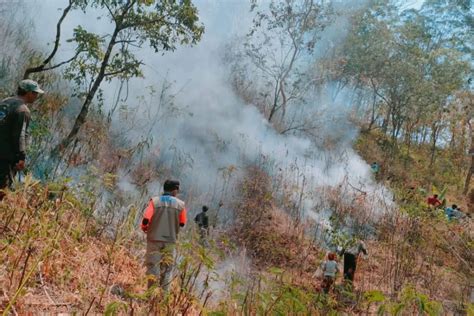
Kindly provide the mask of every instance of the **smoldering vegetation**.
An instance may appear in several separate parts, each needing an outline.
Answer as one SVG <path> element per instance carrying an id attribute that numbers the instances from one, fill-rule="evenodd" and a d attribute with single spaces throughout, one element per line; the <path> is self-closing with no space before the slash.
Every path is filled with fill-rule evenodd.
<path id="1" fill-rule="evenodd" d="M 314 35 L 316 43 L 312 51 L 300 51 L 293 77 L 299 76 L 310 82 L 298 91 L 298 96 L 288 108 L 289 132 L 283 132 L 279 126 L 269 123 L 257 104 L 248 103 L 236 84 L 236 76 L 248 73 L 249 81 L 261 88 L 269 83 L 257 70 L 252 77 L 252 67 L 236 70 L 252 61 L 241 61 L 242 51 L 254 41 L 248 35 L 253 26 L 252 18 L 255 14 L 245 2 L 213 3 L 204 1 L 197 4 L 206 32 L 201 42 L 194 47 L 179 47 L 177 51 L 160 56 L 147 49 L 136 51 L 138 58 L 144 61 L 143 79 L 132 79 L 125 83 L 113 81 L 104 85 L 100 112 L 104 113 L 110 122 L 110 146 L 120 149 L 133 148 L 123 155 L 114 150 L 106 159 L 114 161 L 117 186 L 112 193 L 102 192 L 101 209 L 117 196 L 127 195 L 125 210 L 131 204 L 142 205 L 147 196 L 160 191 L 160 181 L 167 177 L 179 178 L 183 182 L 184 194 L 189 200 L 192 209 L 198 209 L 200 204 L 217 205 L 219 201 L 227 202 L 234 200 L 235 184 L 247 167 L 257 165 L 270 173 L 276 180 L 276 190 L 281 190 L 281 195 L 291 195 L 293 205 L 303 217 L 319 218 L 330 208 L 323 192 L 328 188 L 342 186 L 348 196 L 354 199 L 363 192 L 369 194 L 372 205 L 371 213 L 384 213 L 392 198 L 386 189 L 374 183 L 368 165 L 350 148 L 357 134 L 357 127 L 350 121 L 358 105 L 354 95 L 325 78 L 315 81 L 307 76 L 317 67 L 320 58 L 331 53 L 327 48 L 341 45 L 348 30 L 347 22 L 356 11 L 364 7 L 361 3 L 352 7 L 336 2 L 322 28 L 307 31 L 320 33 Z M 75 149 L 69 154 L 78 161 L 76 168 L 59 167 L 51 168 L 47 159 L 45 166 L 65 176 L 70 175 L 75 179 L 86 173 L 89 165 L 84 163 L 91 152 Z M 75 11 L 63 27 L 65 40 L 76 23 L 87 29 L 98 30 L 108 25 L 106 19 L 84 19 L 84 14 Z M 56 12 L 61 3 L 36 4 L 40 17 Z M 220 211 L 222 223 L 232 219 L 231 210 L 225 207 Z M 54 29 L 53 20 L 38 18 L 42 29 Z M 74 117 L 74 102 L 65 107 L 62 113 Z M 39 36 L 41 43 L 51 42 L 51 35 L 43 31 Z M 63 54 L 67 53 L 69 44 L 65 42 L 60 48 Z M 287 43 L 282 43 L 280 50 L 287 49 Z M 265 13 L 266 5 L 262 3 L 260 8 Z M 309 119 L 311 127 L 304 126 Z M 303 128 L 293 128 L 300 123 Z"/>

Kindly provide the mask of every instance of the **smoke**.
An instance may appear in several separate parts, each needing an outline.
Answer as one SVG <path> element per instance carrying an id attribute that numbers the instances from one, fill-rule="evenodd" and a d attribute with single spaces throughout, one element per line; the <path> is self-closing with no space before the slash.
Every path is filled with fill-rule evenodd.
<path id="1" fill-rule="evenodd" d="M 193 204 L 217 204 L 218 199 L 226 199 L 228 193 L 223 187 L 232 185 L 233 181 L 248 164 L 263 163 L 274 177 L 279 174 L 287 176 L 303 191 L 301 207 L 304 214 L 319 221 L 327 220 L 327 204 L 320 202 L 325 198 L 317 195 L 318 189 L 325 186 L 337 186 L 342 183 L 351 190 L 350 186 L 367 193 L 374 202 L 375 213 L 380 213 L 380 200 L 390 200 L 390 194 L 374 182 L 369 166 L 355 153 L 351 146 L 357 134 L 357 129 L 347 120 L 352 107 L 348 94 L 344 92 L 333 98 L 330 84 L 313 96 L 312 106 L 318 106 L 320 127 L 318 131 L 321 135 L 332 136 L 338 140 L 335 151 L 326 151 L 308 138 L 291 135 L 280 135 L 271 127 L 254 105 L 244 103 L 233 91 L 229 83 L 229 68 L 221 62 L 227 42 L 247 33 L 252 21 L 252 14 L 246 1 L 196 1 L 201 20 L 207 28 L 202 40 L 194 47 L 180 47 L 174 53 L 156 54 L 150 48 L 134 52 L 145 62 L 143 79 L 132 79 L 128 86 L 128 99 L 114 115 L 114 131 L 132 143 L 137 143 L 147 137 L 152 139 L 148 155 L 154 159 L 152 167 L 160 168 L 164 166 L 173 171 L 168 176 L 179 178 L 183 182 L 184 198 Z M 65 5 L 62 0 L 37 3 L 37 40 L 42 43 L 51 42 L 57 19 L 51 17 L 60 13 L 56 8 Z M 347 32 L 350 8 L 345 1 L 345 11 L 338 16 L 335 23 L 325 31 L 316 49 L 325 55 L 325 48 L 342 43 Z M 76 11 L 64 25 L 65 39 L 70 35 L 74 26 L 80 24 L 87 29 L 100 32 L 108 28 L 108 22 L 100 18 L 100 12 L 87 16 Z M 117 89 L 117 83 L 104 84 L 105 108 L 109 110 L 113 108 Z M 120 189 L 130 192 L 135 190 L 129 180 L 130 170 L 121 170 Z M 66 57 L 71 55 L 71 48 L 65 42 L 58 56 Z M 149 186 L 150 194 L 159 194 L 161 188 L 157 184 Z M 149 86 L 156 92 L 150 93 Z"/>

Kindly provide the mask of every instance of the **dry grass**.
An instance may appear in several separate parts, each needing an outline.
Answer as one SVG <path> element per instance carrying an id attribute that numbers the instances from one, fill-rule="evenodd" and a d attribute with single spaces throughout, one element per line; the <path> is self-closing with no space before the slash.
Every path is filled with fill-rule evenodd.
<path id="1" fill-rule="evenodd" d="M 258 271 L 273 267 L 283 268 L 289 275 L 294 274 L 293 283 L 314 288 L 318 282 L 314 280 L 313 275 L 324 254 L 307 235 L 308 228 L 307 224 L 298 224 L 284 211 L 275 207 L 273 199 L 270 178 L 266 173 L 257 168 L 250 168 L 240 186 L 240 199 L 236 207 L 236 219 L 233 227 L 229 234 L 236 243 L 245 249 Z"/>
<path id="2" fill-rule="evenodd" d="M 378 227 L 378 239 L 368 242 L 370 257 L 366 260 L 359 260 L 359 264 L 355 282 L 357 288 L 361 291 L 379 290 L 391 297 L 396 297 L 405 286 L 412 285 L 421 293 L 427 294 L 430 299 L 442 302 L 446 311 L 455 310 L 462 311 L 468 301 L 470 292 L 469 287 L 473 258 L 469 240 L 472 240 L 472 227 L 464 227 L 458 224 L 447 224 L 444 219 L 427 218 L 423 219 L 404 216 L 394 216 L 389 220 L 383 220 Z"/>
<path id="3" fill-rule="evenodd" d="M 46 198 L 51 195 L 39 183 L 29 182 L 18 192 L 9 194 L 4 202 L 0 203 L 2 222 L 0 229 L 1 247 L 0 258 L 2 263 L 0 276 L 1 300 L 2 309 L 9 306 L 21 315 L 29 312 L 46 311 L 52 312 L 69 311 L 101 311 L 110 302 L 118 299 L 110 293 L 110 287 L 114 284 L 119 284 L 131 291 L 143 291 L 145 282 L 142 277 L 144 273 L 141 263 L 130 251 L 134 247 L 124 241 L 118 242 L 104 236 L 97 235 L 99 228 L 94 220 L 84 215 L 79 202 L 71 195 L 64 192 L 53 201 Z"/>

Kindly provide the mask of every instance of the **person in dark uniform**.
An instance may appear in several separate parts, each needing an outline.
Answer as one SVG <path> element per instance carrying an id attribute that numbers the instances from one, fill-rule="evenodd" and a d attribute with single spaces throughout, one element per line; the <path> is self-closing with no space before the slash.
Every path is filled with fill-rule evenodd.
<path id="1" fill-rule="evenodd" d="M 6 98 L 0 102 L 0 201 L 4 198 L 5 194 L 4 190 L 10 187 L 17 172 L 23 170 L 25 166 L 26 152 L 28 132 L 28 128 L 30 120 L 30 111 L 27 105 L 35 102 L 39 95 L 43 94 L 44 92 L 35 81 L 27 79 L 20 82 L 18 86 L 17 95 L 13 97 Z"/>
<path id="2" fill-rule="evenodd" d="M 207 214 L 208 208 L 205 204 L 202 208 L 202 212 L 196 215 L 194 219 L 195 223 L 197 224 L 199 228 L 200 240 L 203 246 L 208 246 L 207 237 L 209 233 L 209 218 Z"/>
<path id="3" fill-rule="evenodd" d="M 343 249 L 340 254 L 343 255 L 344 266 L 343 271 L 344 279 L 353 282 L 357 265 L 357 260 L 361 252 L 366 256 L 368 255 L 367 247 L 363 241 L 359 240 L 353 245 L 347 249 Z"/>

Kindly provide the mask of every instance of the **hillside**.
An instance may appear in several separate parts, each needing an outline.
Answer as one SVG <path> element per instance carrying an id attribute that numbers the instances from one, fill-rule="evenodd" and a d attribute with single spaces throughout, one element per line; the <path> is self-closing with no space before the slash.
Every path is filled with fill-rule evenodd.
<path id="1" fill-rule="evenodd" d="M 393 0 L 371 1 L 289 1 L 135 0 L 117 1 L 53 0 L 34 3 L 22 0 L 0 2 L 0 198 L 0 310 L 3 315 L 426 315 L 474 315 L 474 225 L 472 219 L 474 211 L 474 111 L 472 79 L 472 5 L 467 1 L 428 0 L 411 3 Z M 163 281 L 154 284 L 149 273 Z"/>
<path id="2" fill-rule="evenodd" d="M 182 257 L 173 286 L 173 290 L 166 301 L 152 299 L 157 295 L 146 291 L 143 263 L 145 242 L 132 216 L 116 226 L 110 223 L 97 222 L 66 187 L 56 191 L 28 178 L 21 188 L 2 202 L 2 271 L 1 276 L 3 309 L 20 314 L 43 312 L 58 313 L 62 312 L 123 313 L 147 313 L 153 309 L 155 313 L 176 314 L 222 313 L 231 315 L 239 310 L 257 314 L 266 310 L 272 313 L 326 313 L 331 310 L 355 313 L 383 308 L 388 311 L 399 307 L 409 313 L 423 308 L 427 313 L 438 314 L 440 310 L 462 312 L 468 299 L 472 257 L 472 222 L 448 223 L 444 217 L 427 212 L 422 202 L 417 214 L 398 213 L 387 216 L 378 223 L 376 237 L 367 243 L 371 256 L 360 262 L 353 290 L 347 289 L 339 281 L 331 298 L 320 295 L 320 279 L 314 275 L 325 254 L 325 250 L 318 248 L 304 232 L 309 230 L 306 224 L 297 224 L 269 201 L 268 206 L 257 202 L 269 194 L 270 187 L 264 174 L 253 170 L 242 184 L 242 189 L 254 193 L 251 198 L 244 195 L 235 210 L 239 218 L 233 228 L 226 231 L 214 230 L 212 248 L 206 250 L 198 246 L 196 232 L 191 228 L 182 240 L 179 252 Z M 250 225 L 245 222 L 256 211 L 263 215 Z M 254 187 L 263 188 L 258 193 Z M 418 203 L 415 199 L 406 202 Z"/>

